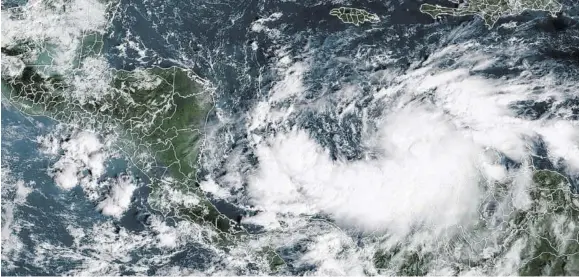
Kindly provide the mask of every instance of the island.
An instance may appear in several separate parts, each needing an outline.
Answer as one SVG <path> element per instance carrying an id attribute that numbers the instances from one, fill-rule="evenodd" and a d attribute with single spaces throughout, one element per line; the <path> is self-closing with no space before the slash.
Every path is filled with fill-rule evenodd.
<path id="1" fill-rule="evenodd" d="M 553 16 L 562 9 L 562 5 L 555 0 L 471 0 L 467 1 L 461 0 L 448 0 L 453 3 L 456 7 L 448 7 L 430 4 L 422 4 L 419 10 L 423 13 L 427 14 L 436 19 L 443 15 L 460 16 L 476 15 L 482 18 L 489 29 L 493 27 L 500 17 L 519 14 L 525 11 L 544 11 L 549 12 Z"/>
<path id="2" fill-rule="evenodd" d="M 330 11 L 330 15 L 336 16 L 345 23 L 353 24 L 358 26 L 366 22 L 375 23 L 380 22 L 379 17 L 375 14 L 373 14 L 361 9 L 345 7 L 338 7 L 340 8 L 335 8 Z"/>

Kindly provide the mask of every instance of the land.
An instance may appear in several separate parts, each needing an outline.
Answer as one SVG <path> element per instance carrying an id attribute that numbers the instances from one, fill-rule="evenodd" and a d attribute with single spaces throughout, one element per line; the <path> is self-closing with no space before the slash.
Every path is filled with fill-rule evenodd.
<path id="1" fill-rule="evenodd" d="M 579 217 L 579 195 L 573 193 L 569 179 L 556 171 L 538 169 L 533 172 L 532 183 L 526 192 L 530 197 L 529 207 L 521 208 L 512 207 L 508 210 L 502 210 L 495 216 L 486 219 L 482 218 L 482 223 L 454 238 L 440 249 L 420 249 L 420 247 L 399 244 L 383 249 L 378 249 L 373 255 L 373 262 L 379 274 L 409 275 L 420 276 L 428 274 L 432 264 L 432 257 L 440 254 L 432 251 L 448 251 L 455 254 L 465 247 L 477 249 L 486 249 L 486 241 L 492 241 L 502 246 L 495 252 L 487 253 L 488 257 L 481 257 L 465 255 L 454 261 L 457 272 L 470 270 L 474 267 L 483 268 L 493 263 L 502 255 L 508 255 L 509 249 L 518 249 L 514 246 L 517 241 L 524 241 L 522 249 L 518 251 L 521 261 L 517 269 L 520 276 L 544 276 L 575 275 L 579 274 L 579 227 L 576 222 Z"/>
<path id="2" fill-rule="evenodd" d="M 373 14 L 361 9 L 345 7 L 341 7 L 339 8 L 335 8 L 330 11 L 330 15 L 336 16 L 345 23 L 352 24 L 358 26 L 366 22 L 375 23 L 380 21 L 379 17 L 375 14 Z"/>
<path id="3" fill-rule="evenodd" d="M 211 107 L 211 99 L 202 83 L 191 70 L 178 67 L 161 68 L 157 67 L 136 69 L 131 71 L 111 69 L 98 78 L 105 79 L 94 84 L 89 90 L 100 86 L 100 95 L 93 97 L 76 97 L 84 78 L 91 78 L 91 72 L 82 69 L 82 64 L 99 55 L 103 40 L 96 34 L 89 34 L 84 39 L 84 43 L 78 54 L 77 67 L 66 74 L 50 73 L 50 66 L 38 66 L 32 61 L 22 61 L 24 66 L 19 75 L 2 75 L 3 98 L 26 114 L 46 116 L 63 123 L 72 124 L 104 133 L 113 133 L 121 139 L 117 145 L 132 163 L 150 178 L 151 191 L 149 201 L 153 207 L 164 213 L 171 213 L 193 221 L 215 227 L 216 231 L 223 237 L 243 231 L 239 225 L 219 212 L 198 187 L 196 179 L 197 165 L 206 117 Z M 179 205 L 168 208 L 161 203 L 168 198 L 167 187 L 185 194 L 191 194 L 201 201 L 196 205 Z M 31 47 L 24 44 L 17 47 L 1 49 L 3 57 L 22 58 Z"/>
<path id="4" fill-rule="evenodd" d="M 504 16 L 520 14 L 525 11 L 543 11 L 548 12 L 553 16 L 562 9 L 562 5 L 555 0 L 469 0 L 465 1 L 459 0 L 451 0 L 455 5 L 455 7 L 448 7 L 430 4 L 424 4 L 420 6 L 420 11 L 431 16 L 432 18 L 436 19 L 443 15 L 460 16 L 476 15 L 482 18 L 488 28 L 492 28 L 499 19 Z"/>
<path id="5" fill-rule="evenodd" d="M 579 227 L 576 222 L 579 217 L 579 196 L 571 190 L 571 185 L 567 177 L 557 172 L 549 170 L 536 170 L 533 176 L 534 185 L 530 191 L 530 195 L 533 202 L 532 208 L 526 212 L 525 219 L 520 223 L 524 224 L 520 231 L 528 240 L 526 246 L 521 253 L 522 263 L 518 273 L 523 276 L 538 275 L 548 275 L 552 276 L 565 275 L 579 275 Z"/>

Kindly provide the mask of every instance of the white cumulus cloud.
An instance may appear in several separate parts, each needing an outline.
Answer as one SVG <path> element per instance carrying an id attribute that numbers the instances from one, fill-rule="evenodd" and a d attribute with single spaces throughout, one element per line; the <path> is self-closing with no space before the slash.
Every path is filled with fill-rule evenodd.
<path id="1" fill-rule="evenodd" d="M 116 218 L 120 218 L 123 214 L 129 207 L 131 203 L 131 198 L 134 191 L 137 187 L 134 183 L 134 180 L 128 175 L 121 175 L 114 179 L 109 181 L 110 186 L 109 188 L 109 192 L 105 199 L 100 202 L 97 206 L 97 209 L 101 211 L 105 215 L 112 216 Z"/>
<path id="2" fill-rule="evenodd" d="M 90 170 L 90 179 L 98 179 L 105 171 L 105 162 L 108 156 L 106 152 L 103 148 L 103 145 L 95 133 L 87 131 L 75 132 L 68 140 L 61 141 L 58 137 L 43 137 L 38 139 L 44 149 L 45 153 L 55 154 L 62 150 L 62 154 L 57 162 L 53 166 L 51 172 L 56 184 L 63 189 L 70 189 L 79 184 L 81 179 L 85 177 L 85 171 Z"/>

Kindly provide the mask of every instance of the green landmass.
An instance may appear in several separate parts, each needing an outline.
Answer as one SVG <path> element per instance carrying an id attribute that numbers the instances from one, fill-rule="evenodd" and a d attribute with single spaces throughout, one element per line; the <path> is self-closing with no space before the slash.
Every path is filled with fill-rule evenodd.
<path id="1" fill-rule="evenodd" d="M 504 221 L 492 221 L 478 225 L 473 229 L 454 238 L 441 249 L 435 248 L 422 249 L 408 245 L 397 244 L 389 248 L 379 249 L 373 254 L 373 263 L 379 274 L 414 276 L 427 275 L 432 265 L 433 257 L 448 259 L 445 263 L 453 265 L 456 274 L 476 268 L 486 268 L 499 260 L 503 260 L 509 251 L 517 241 L 523 240 L 523 246 L 519 253 L 521 262 L 518 271 L 519 275 L 532 276 L 579 275 L 579 195 L 573 193 L 568 179 L 563 175 L 554 171 L 546 170 L 536 170 L 533 174 L 533 184 L 528 191 L 531 202 L 528 208 L 504 211 Z M 469 252 L 480 247 L 484 250 L 486 241 L 497 244 L 500 248 L 496 253 L 491 253 L 482 258 Z M 444 257 L 440 251 L 451 253 L 451 257 Z M 491 234 L 488 238 L 480 234 Z"/>
<path id="2" fill-rule="evenodd" d="M 380 21 L 379 17 L 375 14 L 373 14 L 361 9 L 345 7 L 341 7 L 339 8 L 335 8 L 330 11 L 330 15 L 336 16 L 345 23 L 352 24 L 358 26 L 366 22 L 375 23 Z"/>
<path id="3" fill-rule="evenodd" d="M 503 16 L 519 14 L 526 10 L 535 11 L 545 11 L 554 15 L 561 10 L 562 5 L 555 0 L 469 0 L 464 3 L 459 4 L 458 0 L 448 0 L 458 5 L 458 7 L 448 7 L 430 4 L 422 4 L 419 8 L 421 12 L 429 15 L 435 19 L 443 15 L 458 16 L 476 15 L 482 18 L 488 28 L 492 28 L 499 18 Z"/>
<path id="4" fill-rule="evenodd" d="M 278 272 L 287 265 L 286 264 L 286 263 L 272 247 L 266 246 L 259 250 L 258 253 L 264 256 L 268 264 L 268 266 L 271 272 Z"/>
<path id="5" fill-rule="evenodd" d="M 197 176 L 198 165 L 207 117 L 212 108 L 212 96 L 205 82 L 190 70 L 179 67 L 164 67 L 138 68 L 130 71 L 110 69 L 102 53 L 105 33 L 88 31 L 78 38 L 81 42 L 74 54 L 72 61 L 55 65 L 55 55 L 61 55 L 60 45 L 50 45 L 51 41 L 42 37 L 5 42 L 1 48 L 2 62 L 1 88 L 2 99 L 24 113 L 33 116 L 46 116 L 75 128 L 93 130 L 104 136 L 112 135 L 116 147 L 138 169 L 148 177 L 151 190 L 148 199 L 151 206 L 165 215 L 191 221 L 208 228 L 203 231 L 203 240 L 212 240 L 212 244 L 226 251 L 235 243 L 246 240 L 250 236 L 238 223 L 225 216 L 212 204 L 199 187 Z M 272 247 L 267 247 L 258 253 L 262 260 L 256 262 L 266 262 L 272 271 L 279 271 L 285 266 L 285 262 Z M 23 10 L 10 10 L 15 17 L 19 17 Z M 64 6 L 50 8 L 65 11 Z M 51 6 L 51 1 L 39 3 Z M 114 7 L 109 12 L 114 13 Z"/>
<path id="6" fill-rule="evenodd" d="M 210 99 L 192 72 L 186 69 L 175 67 L 162 68 L 158 67 L 137 69 L 132 71 L 118 70 L 110 70 L 106 91 L 97 97 L 86 99 L 81 99 L 71 96 L 76 89 L 74 78 L 88 78 L 87 73 L 80 69 L 88 57 L 95 57 L 100 53 L 102 46 L 102 37 L 97 34 L 89 34 L 83 38 L 83 45 L 79 50 L 75 63 L 77 67 L 65 76 L 49 73 L 45 65 L 38 66 L 32 61 L 24 61 L 25 65 L 20 74 L 16 76 L 2 75 L 2 97 L 27 114 L 47 116 L 61 122 L 74 124 L 106 133 L 115 133 L 121 140 L 118 146 L 136 166 L 150 178 L 152 191 L 149 200 L 153 207 L 162 207 L 157 204 L 167 197 L 163 184 L 169 181 L 171 188 L 182 192 L 196 195 L 202 203 L 192 206 L 173 207 L 162 212 L 172 212 L 199 223 L 205 223 L 216 228 L 223 236 L 240 232 L 241 228 L 233 221 L 220 213 L 199 189 L 196 180 L 196 169 L 203 129 L 207 115 L 211 107 Z M 2 55 L 18 58 L 22 58 L 29 47 L 24 44 L 17 47 L 2 49 Z"/>
<path id="7" fill-rule="evenodd" d="M 427 253 L 421 253 L 420 249 L 409 249 L 408 246 L 398 244 L 388 251 L 383 249 L 381 249 L 375 252 L 373 258 L 373 262 L 375 266 L 379 271 L 389 270 L 392 272 L 379 272 L 382 274 L 391 274 L 403 276 L 422 276 L 428 274 L 429 264 L 434 255 Z"/>
<path id="8" fill-rule="evenodd" d="M 522 265 L 519 270 L 519 275 L 528 276 L 547 275 L 551 276 L 568 275 L 579 275 L 579 195 L 573 193 L 570 189 L 570 184 L 567 178 L 559 173 L 548 170 L 537 170 L 533 176 L 534 186 L 530 193 L 533 203 L 532 208 L 527 213 L 522 231 L 528 240 L 526 246 L 521 252 Z"/>

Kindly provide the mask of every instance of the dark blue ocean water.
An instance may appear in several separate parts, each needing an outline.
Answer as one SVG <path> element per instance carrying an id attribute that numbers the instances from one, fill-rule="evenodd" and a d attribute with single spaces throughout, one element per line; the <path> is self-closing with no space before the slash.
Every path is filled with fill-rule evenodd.
<path id="1" fill-rule="evenodd" d="M 21 180 L 34 190 L 27 196 L 25 204 L 17 206 L 14 213 L 14 223 L 19 226 L 17 235 L 25 246 L 21 257 L 15 257 L 17 269 L 10 269 L 2 265 L 2 275 L 57 275 L 76 266 L 65 258 L 41 268 L 36 268 L 30 261 L 34 258 L 34 249 L 41 243 L 48 243 L 65 247 L 72 247 L 72 238 L 65 226 L 72 224 L 78 228 L 89 229 L 96 224 L 113 219 L 99 213 L 95 208 L 95 204 L 88 200 L 79 185 L 68 192 L 58 187 L 49 175 L 49 169 L 56 159 L 40 152 L 36 137 L 48 134 L 55 126 L 55 122 L 49 118 L 27 116 L 16 110 L 8 103 L 3 103 L 1 123 L 2 127 L 2 147 L 1 151 L 2 167 L 10 170 L 10 178 L 6 178 L 3 172 L 2 190 L 7 190 L 12 185 L 7 182 Z M 128 171 L 139 179 L 144 185 L 133 194 L 134 204 L 120 220 L 115 220 L 114 224 L 135 232 L 143 231 L 142 215 L 149 212 L 144 201 L 149 193 L 145 185 L 147 178 L 129 166 L 124 159 L 110 159 L 106 165 L 106 174 L 102 178 L 112 177 Z M 3 191 L 3 203 L 12 202 L 14 195 Z"/>
<path id="2" fill-rule="evenodd" d="M 295 60 L 309 58 L 312 67 L 303 80 L 308 86 L 306 101 L 314 102 L 325 95 L 335 93 L 343 83 L 358 82 L 363 92 L 353 100 L 358 111 L 370 102 L 375 82 L 367 76 L 392 64 L 378 63 L 368 67 L 358 63 L 340 63 L 330 57 L 357 58 L 361 61 L 387 53 L 396 61 L 395 65 L 406 69 L 411 63 L 423 60 L 439 48 L 449 44 L 473 39 L 483 44 L 490 44 L 514 38 L 532 41 L 537 45 L 536 51 L 520 58 L 526 62 L 553 60 L 552 66 L 548 70 L 564 73 L 568 66 L 579 66 L 579 26 L 576 19 L 579 10 L 571 0 L 561 1 L 569 9 L 556 20 L 527 13 L 498 21 L 534 22 L 531 29 L 515 30 L 502 29 L 491 32 L 484 27 L 480 19 L 471 26 L 473 17 L 451 18 L 434 25 L 431 18 L 418 12 L 421 1 L 351 1 L 346 5 L 361 7 L 380 15 L 382 20 L 379 24 L 357 27 L 345 24 L 327 14 L 334 5 L 313 1 L 286 2 L 266 1 L 213 1 L 151 0 L 133 1 L 121 0 L 118 13 L 105 40 L 104 54 L 112 66 L 119 69 L 130 69 L 154 65 L 167 66 L 176 65 L 187 66 L 217 87 L 215 105 L 230 117 L 239 119 L 221 126 L 232 134 L 233 139 L 223 142 L 225 152 L 238 150 L 255 163 L 245 135 L 245 115 L 259 99 L 264 98 L 276 79 L 274 67 L 276 50 L 285 48 Z M 18 234 L 26 248 L 15 269 L 2 269 L 2 275 L 56 275 L 73 268 L 74 264 L 64 259 L 43 268 L 37 268 L 30 264 L 34 247 L 43 241 L 67 247 L 71 245 L 72 239 L 65 226 L 72 221 L 80 227 L 88 228 L 101 221 L 112 220 L 95 211 L 94 204 L 85 198 L 79 187 L 69 191 L 60 190 L 48 175 L 48 168 L 54 161 L 39 152 L 35 137 L 47 134 L 56 123 L 44 117 L 29 118 L 16 111 L 5 103 L 2 107 L 2 166 L 10 168 L 14 177 L 33 184 L 34 191 L 27 197 L 27 205 L 16 210 L 15 217 L 24 223 Z M 311 132 L 321 145 L 329 149 L 333 159 L 359 160 L 362 152 L 360 133 L 361 114 L 355 112 L 341 120 L 337 120 L 338 111 L 320 111 L 311 109 L 295 116 L 288 125 L 294 124 Z M 121 220 L 115 221 L 117 225 L 138 233 L 145 228 L 141 219 L 149 212 L 145 204 L 132 207 Z M 264 19 L 277 12 L 284 14 L 279 20 L 262 23 L 266 26 L 280 31 L 282 36 L 273 38 L 262 32 L 251 32 L 251 24 L 257 20 Z M 128 51 L 128 56 L 122 58 L 116 48 L 131 33 L 129 39 L 138 40 L 149 57 L 139 61 L 138 51 Z M 112 176 L 128 170 L 134 173 L 146 184 L 146 177 L 139 174 L 121 158 L 107 163 L 107 175 Z M 174 263 L 179 265 L 201 260 L 205 257 L 192 250 L 174 257 Z M 536 103 L 520 103 L 521 116 L 529 116 L 540 112 Z M 499 67 L 482 73 L 496 76 L 509 75 L 508 69 Z M 226 214 L 233 217 L 237 211 L 225 204 L 216 204 Z M 462 25 L 466 31 L 449 37 L 446 32 Z M 547 160 L 539 158 L 536 163 L 547 169 L 556 167 Z M 145 199 L 148 192 L 145 187 L 135 193 L 135 199 Z M 217 175 L 226 168 L 202 168 L 201 173 L 213 172 Z M 17 6 L 20 2 L 2 2 L 3 7 Z M 253 51 L 252 42 L 258 42 L 259 51 Z M 9 133 L 10 128 L 18 130 L 18 137 Z M 209 124 L 218 119 L 213 114 Z M 375 109 L 377 117 L 381 110 Z"/>

